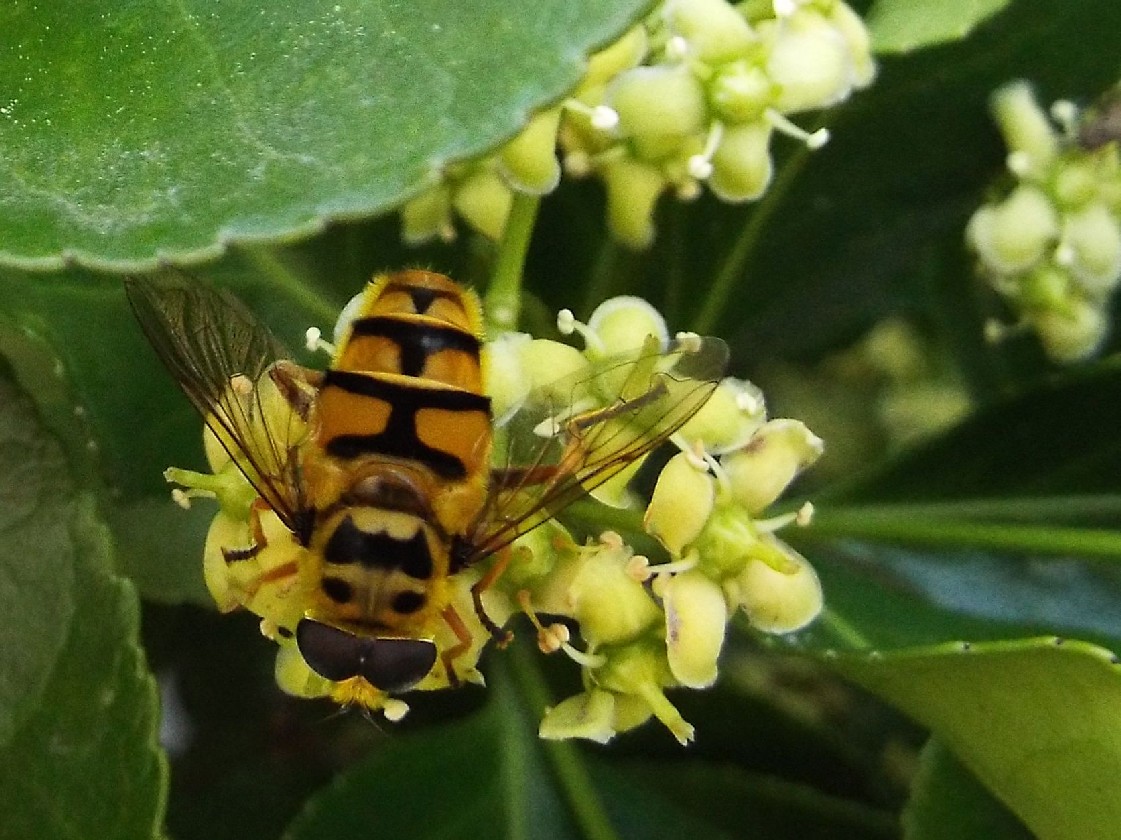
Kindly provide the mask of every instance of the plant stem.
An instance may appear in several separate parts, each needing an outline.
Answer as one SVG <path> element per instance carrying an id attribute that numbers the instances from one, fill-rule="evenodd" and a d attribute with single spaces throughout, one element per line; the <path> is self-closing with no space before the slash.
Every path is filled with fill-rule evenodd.
<path id="1" fill-rule="evenodd" d="M 1121 559 L 1121 532 L 1104 529 L 1077 528 L 1049 525 L 1034 525 L 999 523 L 984 523 L 964 520 L 901 518 L 896 512 L 842 508 L 816 512 L 813 521 L 799 533 L 808 537 L 839 537 L 873 539 L 933 547 L 964 547 L 1045 554 Z"/>
<path id="2" fill-rule="evenodd" d="M 540 201 L 538 196 L 514 191 L 512 204 L 489 283 L 484 301 L 485 319 L 488 335 L 516 329 L 519 321 L 521 289 L 525 260 Z"/>
<path id="3" fill-rule="evenodd" d="M 887 520 L 938 520 L 942 519 L 1020 521 L 1038 524 L 1042 522 L 1052 523 L 1097 517 L 1121 518 L 1121 494 L 1087 494 L 1017 498 L 989 498 L 919 503 L 873 504 L 839 507 L 829 512 L 873 518 L 877 517 Z"/>
<path id="4" fill-rule="evenodd" d="M 542 745 L 563 793 L 572 809 L 576 821 L 587 840 L 620 840 L 603 807 L 595 787 L 575 745 L 567 741 L 543 741 Z M 549 691 L 525 645 L 515 644 L 507 652 L 516 681 L 529 706 L 539 712 L 549 705 Z"/>
<path id="5" fill-rule="evenodd" d="M 237 248 L 238 252 L 261 274 L 267 276 L 273 284 L 326 324 L 333 325 L 339 314 L 339 306 L 330 302 L 307 284 L 278 257 L 275 249 L 261 246 L 245 246 Z"/>
<path id="6" fill-rule="evenodd" d="M 713 331 L 724 313 L 731 295 L 742 275 L 747 259 L 754 250 L 771 217 L 779 207 L 783 198 L 813 152 L 807 147 L 803 146 L 788 159 L 762 199 L 755 205 L 734 245 L 725 258 L 705 296 L 704 305 L 693 321 L 692 331 L 705 335 Z"/>
<path id="7" fill-rule="evenodd" d="M 836 612 L 826 606 L 822 609 L 820 620 L 829 630 L 832 634 L 847 645 L 853 650 L 864 650 L 872 647 L 871 643 L 857 628 Z"/>

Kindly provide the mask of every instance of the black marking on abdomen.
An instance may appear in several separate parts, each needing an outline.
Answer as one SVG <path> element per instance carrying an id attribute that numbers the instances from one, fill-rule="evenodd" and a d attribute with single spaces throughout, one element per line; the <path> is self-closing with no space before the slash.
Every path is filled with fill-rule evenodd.
<path id="1" fill-rule="evenodd" d="M 343 604 L 350 602 L 354 596 L 353 588 L 347 581 L 334 577 L 324 577 L 321 582 L 321 588 L 328 598 L 336 603 Z"/>
<path id="2" fill-rule="evenodd" d="M 416 434 L 416 414 L 423 409 L 468 412 L 482 412 L 490 416 L 490 399 L 485 396 L 455 388 L 410 386 L 388 381 L 382 378 L 350 371 L 330 370 L 325 375 L 324 388 L 337 387 L 349 393 L 384 401 L 391 409 L 386 426 L 381 432 L 367 435 L 336 435 L 325 444 L 325 451 L 336 457 L 350 459 L 367 455 L 386 455 L 422 462 L 442 478 L 460 480 L 466 477 L 466 467 L 457 456 L 423 443 Z"/>
<path id="3" fill-rule="evenodd" d="M 394 611 L 400 614 L 405 615 L 411 614 L 418 611 L 424 606 L 426 599 L 425 594 L 407 590 L 400 592 L 394 596 L 391 604 Z"/>
<path id="4" fill-rule="evenodd" d="M 400 292 L 409 295 L 417 314 L 425 314 L 434 302 L 438 299 L 451 299 L 457 301 L 461 300 L 459 295 L 449 290 L 442 290 L 395 282 L 389 284 L 386 288 L 386 292 Z"/>
<path id="5" fill-rule="evenodd" d="M 469 355 L 477 362 L 479 358 L 480 342 L 475 336 L 457 327 L 422 323 L 385 316 L 369 316 L 355 321 L 352 326 L 352 337 L 380 337 L 394 342 L 400 349 L 401 373 L 410 376 L 421 377 L 429 356 L 445 350 L 455 350 Z"/>
<path id="6" fill-rule="evenodd" d="M 356 525 L 350 515 L 341 521 L 328 541 L 324 551 L 324 558 L 329 564 L 344 565 L 356 563 L 367 569 L 376 569 L 387 571 L 399 570 L 409 577 L 426 581 L 432 577 L 434 569 L 432 558 L 424 531 L 419 529 L 409 540 L 399 540 L 384 532 L 371 533 L 363 530 Z"/>

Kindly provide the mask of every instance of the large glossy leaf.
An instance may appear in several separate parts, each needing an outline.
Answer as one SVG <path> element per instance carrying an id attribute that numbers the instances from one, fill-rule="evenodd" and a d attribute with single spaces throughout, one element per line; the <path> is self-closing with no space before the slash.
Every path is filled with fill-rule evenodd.
<path id="1" fill-rule="evenodd" d="M 956 644 L 869 657 L 843 656 L 834 663 L 840 672 L 894 703 L 927 727 L 1038 836 L 1060 840 L 1102 836 L 1103 827 L 1121 825 L 1121 802 L 1116 795 L 1116 780 L 1121 772 L 1121 670 L 1113 653 L 1088 644 L 1051 638 L 968 645 Z"/>
<path id="2" fill-rule="evenodd" d="M 76 550 L 69 526 L 72 488 L 66 475 L 66 465 L 59 447 L 38 425 L 30 400 L 20 394 L 5 372 L 0 377 L 0 612 L 4 642 L 0 647 L 0 747 L 8 742 L 37 710 L 70 631 L 75 608 L 74 567 Z"/>
<path id="3" fill-rule="evenodd" d="M 867 23 L 872 36 L 874 49 L 879 53 L 906 52 L 923 47 L 960 39 L 981 23 L 1007 6 L 1011 0 L 944 0 L 934 3 L 914 3 L 907 0 L 877 0 L 868 13 Z"/>
<path id="4" fill-rule="evenodd" d="M 958 840 L 965 837 L 985 838 L 989 840 L 1029 840 L 1032 836 L 1018 819 L 991 795 L 939 740 L 932 738 L 923 749 L 918 770 L 913 781 L 912 796 L 901 818 L 905 840 Z"/>
<path id="5" fill-rule="evenodd" d="M 6 47 L 0 54 L 0 76 L 10 81 L 0 105 L 0 172 L 8 186 L 0 200 L 0 260 L 27 267 L 59 267 L 65 260 L 115 269 L 153 265 L 157 257 L 184 260 L 213 256 L 226 242 L 286 238 L 320 230 L 329 220 L 383 212 L 422 187 L 444 163 L 479 153 L 516 132 L 534 108 L 555 100 L 579 80 L 587 54 L 621 32 L 649 3 L 645 0 L 604 3 L 568 0 L 477 0 L 468 5 L 426 0 L 214 4 L 164 2 L 53 4 L 14 0 L 0 12 Z"/>
<path id="6" fill-rule="evenodd" d="M 43 837 L 78 840 L 96 836 L 145 840 L 161 832 L 167 779 L 164 758 L 155 742 L 158 725 L 155 685 L 138 645 L 138 599 L 133 586 L 113 573 L 107 531 L 94 518 L 92 500 L 78 497 L 60 471 L 61 455 L 23 399 L 14 395 L 10 382 L 2 381 L 2 449 L 11 462 L 0 474 L 0 486 L 11 516 L 6 520 L 0 557 L 4 593 L 2 673 L 3 744 L 0 748 L 0 835 L 6 838 Z"/>

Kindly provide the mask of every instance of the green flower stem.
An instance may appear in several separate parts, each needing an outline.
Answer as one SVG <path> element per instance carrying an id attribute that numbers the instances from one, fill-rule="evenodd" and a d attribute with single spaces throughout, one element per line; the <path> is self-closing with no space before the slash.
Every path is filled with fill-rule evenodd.
<path id="1" fill-rule="evenodd" d="M 819 620 L 833 636 L 852 650 L 865 650 L 873 647 L 872 643 L 865 637 L 863 633 L 838 613 L 826 606 L 822 610 Z"/>
<path id="2" fill-rule="evenodd" d="M 484 308 L 487 333 L 492 336 L 500 332 L 515 330 L 519 321 L 521 290 L 525 260 L 540 201 L 538 196 L 514 191 L 512 205 L 503 236 L 498 245 L 498 253 L 484 299 Z"/>
<path id="3" fill-rule="evenodd" d="M 623 256 L 622 249 L 609 234 L 602 240 L 592 267 L 581 308 L 580 317 L 587 318 L 599 303 L 609 297 L 619 279 L 620 269 L 620 262 Z"/>
<path id="4" fill-rule="evenodd" d="M 278 257 L 276 249 L 262 246 L 241 246 L 236 251 L 261 274 L 268 277 L 273 284 L 328 326 L 333 326 L 339 314 L 340 306 L 323 297 L 316 289 L 303 281 L 283 260 Z"/>
<path id="5" fill-rule="evenodd" d="M 737 240 L 725 258 L 705 296 L 704 305 L 692 323 L 692 331 L 703 335 L 711 333 L 716 327 L 727 306 L 731 294 L 742 277 L 745 264 L 763 234 L 772 215 L 781 207 L 783 198 L 813 153 L 808 147 L 802 146 L 785 163 L 778 175 L 750 214 Z"/>
<path id="6" fill-rule="evenodd" d="M 1102 529 L 1078 528 L 1051 525 L 990 523 L 951 519 L 903 517 L 897 511 L 853 508 L 818 511 L 809 525 L 799 532 L 806 537 L 837 537 L 871 539 L 934 547 L 964 547 L 1058 555 L 1076 555 L 1086 557 L 1121 559 L 1121 532 Z"/>
<path id="7" fill-rule="evenodd" d="M 542 747 L 549 760 L 562 791 L 572 809 L 575 819 L 582 831 L 582 836 L 591 840 L 620 840 L 608 817 L 577 747 L 569 741 L 542 741 Z M 543 711 L 550 703 L 549 692 L 534 660 L 525 644 L 513 644 L 507 652 L 515 680 L 529 707 L 538 712 Z"/>
<path id="8" fill-rule="evenodd" d="M 1052 523 L 1095 518 L 1121 519 L 1121 494 L 1087 494 L 1017 498 L 968 499 L 940 502 L 887 504 L 875 504 L 843 507 L 838 509 L 864 516 L 898 520 L 911 519 L 941 520 L 945 519 L 1019 521 L 1038 524 L 1042 522 Z"/>

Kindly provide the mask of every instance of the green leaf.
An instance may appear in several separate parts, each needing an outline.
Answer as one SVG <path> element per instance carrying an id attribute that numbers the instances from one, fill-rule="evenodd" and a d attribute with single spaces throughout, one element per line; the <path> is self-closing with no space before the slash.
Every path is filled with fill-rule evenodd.
<path id="1" fill-rule="evenodd" d="M 910 0 L 876 0 L 866 17 L 866 22 L 872 36 L 874 51 L 881 53 L 905 53 L 917 49 L 963 38 L 979 25 L 1008 6 L 1010 0 L 940 0 L 936 2 L 915 3 Z"/>
<path id="2" fill-rule="evenodd" d="M 30 283 L 13 273 L 0 273 L 0 353 L 9 357 L 51 430 L 63 439 L 70 460 L 89 486 L 102 488 L 109 522 L 119 542 L 121 568 L 140 585 L 144 595 L 165 601 L 211 602 L 202 585 L 201 556 L 204 537 L 214 507 L 203 502 L 187 513 L 172 503 L 162 473 L 168 465 L 202 469 L 201 420 L 147 344 L 126 303 L 120 281 L 99 282 L 81 272 L 72 272 L 49 283 Z M 334 316 L 319 317 L 328 307 L 308 288 L 275 283 L 245 287 L 246 296 L 290 346 L 312 322 L 329 328 Z M 246 271 L 243 262 L 229 259 L 207 273 L 226 281 Z"/>
<path id="3" fill-rule="evenodd" d="M 456 723 L 412 734 L 395 736 L 366 760 L 348 769 L 335 783 L 311 800 L 285 833 L 285 840 L 327 840 L 375 830 L 379 836 L 523 838 L 590 838 L 597 840 L 628 837 L 671 838 L 722 838 L 728 836 L 669 802 L 652 799 L 625 774 L 591 758 L 585 749 L 569 742 L 544 742 L 537 737 L 540 684 L 526 688 L 526 679 L 533 683 L 536 666 L 517 645 L 511 653 L 521 689 L 517 692 L 503 656 L 488 673 L 488 704 L 481 713 Z"/>
<path id="4" fill-rule="evenodd" d="M 889 464 L 845 488 L 839 495 L 842 500 L 859 502 L 952 499 L 961 501 L 963 496 L 998 498 L 1037 496 L 1116 494 L 1118 476 L 1121 472 L 1121 445 L 1116 432 L 1121 423 L 1121 365 L 1107 362 L 1043 384 L 981 410 L 943 434 L 907 452 Z"/>
<path id="5" fill-rule="evenodd" d="M 4 570 L 5 644 L 1 656 L 5 694 L 12 688 L 22 689 L 22 703 L 14 711 L 4 696 L 6 739 L 0 751 L 0 809 L 5 837 L 93 838 L 151 838 L 161 831 L 167 778 L 165 759 L 156 742 L 158 723 L 156 688 L 138 645 L 138 599 L 132 585 L 111 573 L 111 553 L 106 530 L 94 518 L 92 500 L 75 497 L 63 471 L 61 451 L 46 435 L 26 400 L 15 395 L 9 381 L 0 379 L 0 442 L 12 465 L 0 472 L 0 490 L 13 507 L 0 544 L 0 565 Z M 51 585 L 43 585 L 46 574 L 56 578 Z M 14 686 L 8 681 L 15 675 L 24 681 Z"/>
<path id="6" fill-rule="evenodd" d="M 8 49 L 0 57 L 0 75 L 11 81 L 0 110 L 1 174 L 9 187 L 0 206 L 0 261 L 39 270 L 74 262 L 116 270 L 152 267 L 158 259 L 195 260 L 216 255 L 228 242 L 274 240 L 313 233 L 333 219 L 370 215 L 390 209 L 431 181 L 441 165 L 483 152 L 516 132 L 534 109 L 558 99 L 580 79 L 586 55 L 623 31 L 650 3 L 646 0 L 605 3 L 583 0 L 482 0 L 463 5 L 434 0 L 359 0 L 325 4 L 311 0 L 268 5 L 167 3 L 57 5 L 15 0 L 0 15 Z"/>
<path id="7" fill-rule="evenodd" d="M 1029 840 L 1032 836 L 1020 822 L 980 784 L 972 774 L 936 739 L 930 739 L 923 749 L 918 770 L 912 784 L 912 796 L 901 817 L 905 840 L 958 840 L 965 837 L 982 838 L 989 840 Z"/>
<path id="8" fill-rule="evenodd" d="M 42 431 L 29 400 L 20 394 L 13 383 L 0 372 L 0 615 L 5 616 L 4 644 L 0 646 L 0 746 L 8 743 L 40 706 L 52 671 L 70 632 L 75 606 L 74 558 L 75 548 L 69 529 L 71 487 L 66 472 L 66 464 L 58 445 Z"/>
<path id="9" fill-rule="evenodd" d="M 755 840 L 781 840 L 792 837 L 826 840 L 869 840 L 895 837 L 897 832 L 893 815 L 822 793 L 812 788 L 759 774 L 751 774 L 730 765 L 714 765 L 692 762 L 687 765 L 631 761 L 614 768 L 616 773 L 649 787 L 663 798 L 736 837 L 749 836 Z"/>
<path id="10" fill-rule="evenodd" d="M 1121 670 L 1114 654 L 1090 644 L 1047 638 L 967 645 L 961 643 L 867 657 L 841 656 L 834 663 L 838 671 L 898 706 L 933 732 L 999 798 L 1038 836 L 1061 840 L 1101 836 L 1102 827 L 1121 824 L 1121 800 L 1116 795 L 1116 780 L 1121 771 Z"/>

